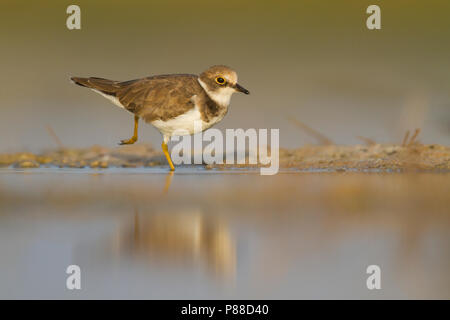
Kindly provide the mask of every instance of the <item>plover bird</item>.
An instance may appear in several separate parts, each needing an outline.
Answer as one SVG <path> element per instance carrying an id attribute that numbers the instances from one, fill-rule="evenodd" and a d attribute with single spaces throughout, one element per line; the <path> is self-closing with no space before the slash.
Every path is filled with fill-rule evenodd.
<path id="1" fill-rule="evenodd" d="M 134 144 L 138 138 L 138 124 L 140 118 L 156 127 L 163 135 L 162 149 L 173 172 L 174 168 L 169 152 L 167 144 L 172 136 L 191 134 L 206 130 L 223 119 L 228 110 L 232 93 L 237 92 L 249 94 L 248 90 L 238 84 L 236 72 L 229 67 L 218 65 L 209 68 L 199 75 L 187 74 L 160 75 L 127 81 L 117 81 L 94 77 L 87 78 L 71 77 L 72 81 L 81 86 L 89 88 L 110 100 L 118 106 L 134 114 L 134 134 L 129 140 L 121 140 L 120 144 Z M 193 126 L 196 121 L 202 125 Z"/>

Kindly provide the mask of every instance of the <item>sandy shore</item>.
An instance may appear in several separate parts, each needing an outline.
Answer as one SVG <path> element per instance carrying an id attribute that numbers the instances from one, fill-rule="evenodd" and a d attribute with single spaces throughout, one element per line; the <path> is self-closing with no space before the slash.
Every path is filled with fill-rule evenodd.
<path id="1" fill-rule="evenodd" d="M 374 169 L 382 171 L 423 170 L 432 171 L 450 171 L 450 147 L 435 144 L 425 145 L 415 143 L 410 145 L 379 144 L 344 146 L 338 145 L 312 146 L 306 146 L 296 149 L 280 149 L 280 167 L 303 170 L 314 169 L 324 169 L 332 171 L 362 171 Z M 0 154 L 0 167 L 33 168 L 45 167 L 78 168 L 91 167 L 89 168 L 128 167 L 149 167 L 166 165 L 166 161 L 161 151 L 149 145 L 139 144 L 131 146 L 110 148 L 98 146 L 83 149 L 63 148 L 48 151 L 36 154 L 26 152 L 7 154 Z M 206 169 L 230 167 L 249 167 L 246 165 L 206 165 Z"/>

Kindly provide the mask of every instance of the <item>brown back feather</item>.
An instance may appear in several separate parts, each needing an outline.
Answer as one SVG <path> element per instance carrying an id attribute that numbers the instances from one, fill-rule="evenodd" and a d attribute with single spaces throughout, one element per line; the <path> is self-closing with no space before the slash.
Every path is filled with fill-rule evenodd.
<path id="1" fill-rule="evenodd" d="M 100 78 L 93 77 L 87 78 L 72 77 L 71 79 L 78 85 L 97 90 L 105 94 L 117 97 L 122 105 L 129 111 L 143 118 L 147 123 L 159 119 L 164 121 L 182 114 L 194 107 L 194 102 L 190 99 L 195 95 L 205 104 L 205 108 L 210 107 L 205 102 L 211 102 L 197 80 L 198 76 L 189 74 L 179 74 L 177 75 L 165 75 L 153 76 L 140 79 L 125 81 L 116 81 Z M 202 110 L 206 117 L 209 110 Z"/>

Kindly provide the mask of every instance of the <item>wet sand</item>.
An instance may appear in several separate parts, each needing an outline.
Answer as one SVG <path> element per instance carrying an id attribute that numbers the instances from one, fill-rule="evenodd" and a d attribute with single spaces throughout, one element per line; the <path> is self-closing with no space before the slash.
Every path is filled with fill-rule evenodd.
<path id="1" fill-rule="evenodd" d="M 342 146 L 338 145 L 307 146 L 296 149 L 280 149 L 279 160 L 281 168 L 288 168 L 306 171 L 310 170 L 341 171 L 365 171 L 369 170 L 388 171 L 431 171 L 446 172 L 450 171 L 450 147 L 435 144 L 425 145 L 412 141 L 408 143 L 399 144 L 379 144 L 373 143 L 369 140 L 367 145 Z M 39 153 L 22 152 L 0 154 L 0 167 L 31 168 L 38 168 L 42 167 L 49 168 L 55 167 L 62 168 L 130 168 L 163 166 L 168 163 L 161 151 L 146 144 L 138 144 L 122 147 L 110 148 L 98 146 L 80 149 L 70 148 L 61 148 Z M 249 165 L 248 156 L 248 150 L 246 164 L 242 165 L 210 164 L 205 166 L 206 169 L 231 169 L 238 168 L 245 169 L 259 167 L 259 165 Z"/>

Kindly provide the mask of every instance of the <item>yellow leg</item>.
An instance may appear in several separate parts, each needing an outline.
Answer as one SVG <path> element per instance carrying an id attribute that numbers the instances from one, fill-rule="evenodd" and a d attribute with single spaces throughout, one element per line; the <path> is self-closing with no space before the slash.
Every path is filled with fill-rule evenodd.
<path id="1" fill-rule="evenodd" d="M 139 118 L 136 114 L 134 117 L 134 133 L 132 137 L 130 139 L 126 140 L 121 140 L 120 145 L 133 144 L 137 141 L 138 137 L 138 128 Z"/>
<path id="2" fill-rule="evenodd" d="M 166 143 L 163 140 L 161 147 L 162 145 L 162 149 L 171 169 L 171 171 L 174 171 L 175 169 L 171 159 L 170 155 L 168 151 L 168 147 Z"/>

